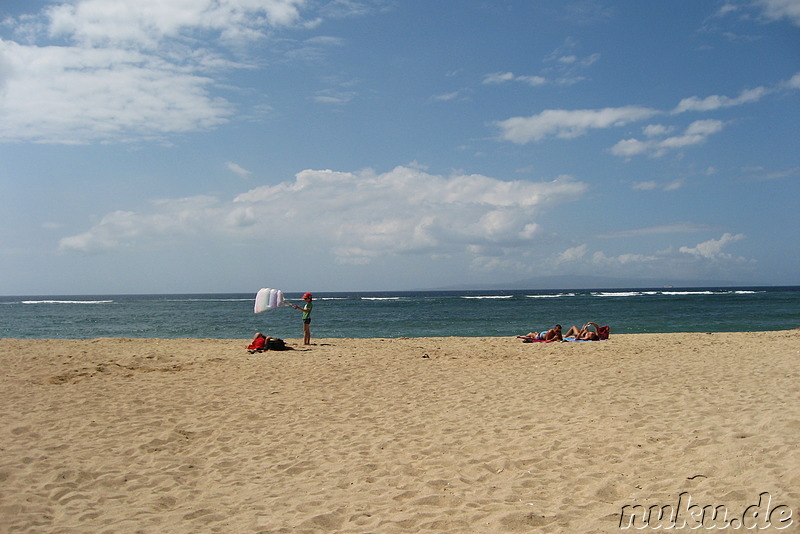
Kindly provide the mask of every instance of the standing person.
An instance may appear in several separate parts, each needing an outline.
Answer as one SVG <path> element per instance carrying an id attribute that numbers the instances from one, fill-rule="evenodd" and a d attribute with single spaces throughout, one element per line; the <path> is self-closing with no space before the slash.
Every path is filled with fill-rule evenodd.
<path id="1" fill-rule="evenodd" d="M 307 292 L 302 297 L 306 304 L 302 308 L 296 305 L 292 305 L 295 309 L 303 311 L 302 317 L 304 328 L 304 345 L 310 345 L 311 336 L 310 329 L 311 317 L 310 317 L 313 305 L 312 302 L 313 295 Z"/>

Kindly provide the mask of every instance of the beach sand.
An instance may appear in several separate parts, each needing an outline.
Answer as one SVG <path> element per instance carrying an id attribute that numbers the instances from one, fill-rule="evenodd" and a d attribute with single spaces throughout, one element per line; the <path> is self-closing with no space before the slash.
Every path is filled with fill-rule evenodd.
<path id="1" fill-rule="evenodd" d="M 770 524 L 798 532 L 800 512 L 800 330 L 763 333 L 613 335 L 603 342 L 530 344 L 507 338 L 322 339 L 304 351 L 297 340 L 286 340 L 298 350 L 250 355 L 244 349 L 249 340 L 98 339 L 94 340 L 1 340 L 0 531 L 38 533 L 190 533 L 619 532 L 621 515 L 635 506 L 699 505 L 678 512 L 676 523 L 701 506 L 725 506 L 730 520 L 757 506 L 774 512 Z"/>

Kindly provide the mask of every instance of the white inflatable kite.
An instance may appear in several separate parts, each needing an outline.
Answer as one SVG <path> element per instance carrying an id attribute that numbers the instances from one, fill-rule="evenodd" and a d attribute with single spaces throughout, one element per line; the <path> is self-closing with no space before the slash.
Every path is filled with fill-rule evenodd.
<path id="1" fill-rule="evenodd" d="M 275 309 L 281 306 L 286 306 L 291 305 L 286 302 L 282 291 L 277 289 L 269 288 L 262 288 L 256 294 L 254 306 L 254 313 L 260 313 L 269 310 Z"/>

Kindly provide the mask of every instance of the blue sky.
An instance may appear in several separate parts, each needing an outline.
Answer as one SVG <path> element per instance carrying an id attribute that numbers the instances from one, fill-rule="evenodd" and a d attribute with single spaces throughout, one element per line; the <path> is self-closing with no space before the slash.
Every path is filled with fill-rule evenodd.
<path id="1" fill-rule="evenodd" d="M 723 280 L 738 284 L 800 284 L 800 127 L 800 0 L 578 0 L 61 0 L 0 3 L 0 295 L 255 291 L 264 285 L 291 291 L 384 290 L 506 283 L 542 275 L 608 276 L 638 282 Z"/>

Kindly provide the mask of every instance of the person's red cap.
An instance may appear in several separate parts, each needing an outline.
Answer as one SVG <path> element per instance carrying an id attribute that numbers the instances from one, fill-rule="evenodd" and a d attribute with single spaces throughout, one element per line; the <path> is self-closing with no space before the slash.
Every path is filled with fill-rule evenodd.
<path id="1" fill-rule="evenodd" d="M 302 297 L 302 299 L 311 298 L 313 297 L 312 293 L 306 292 Z"/>

